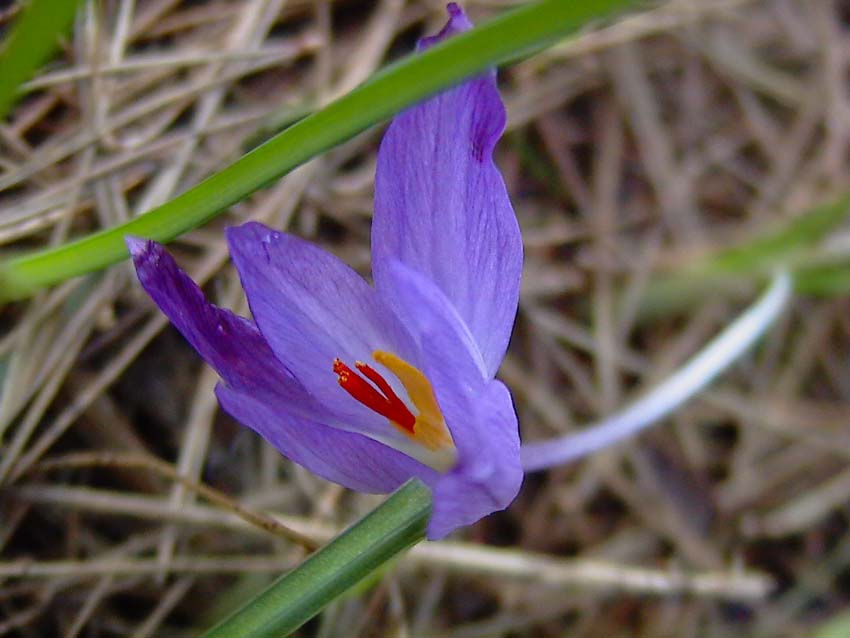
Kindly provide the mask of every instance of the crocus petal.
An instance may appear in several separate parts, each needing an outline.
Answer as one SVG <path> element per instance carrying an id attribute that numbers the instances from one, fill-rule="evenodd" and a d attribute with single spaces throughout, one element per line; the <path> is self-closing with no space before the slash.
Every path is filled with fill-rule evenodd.
<path id="1" fill-rule="evenodd" d="M 517 221 L 502 178 L 492 159 L 493 149 L 505 126 L 505 112 L 492 74 L 485 74 L 440 94 L 400 114 L 392 122 L 380 146 L 376 174 L 375 210 L 372 228 L 373 273 L 377 288 L 383 287 L 389 260 L 396 259 L 435 282 L 456 308 L 476 340 L 489 375 L 492 379 L 505 353 L 517 309 L 522 258 L 522 244 Z M 470 26 L 460 9 L 454 6 L 449 23 L 437 40 Z"/>
<path id="2" fill-rule="evenodd" d="M 422 38 L 418 44 L 418 49 L 423 50 L 446 39 L 447 38 L 471 29 L 473 25 L 467 17 L 462 9 L 457 3 L 452 2 L 447 4 L 446 8 L 449 15 L 449 19 L 442 29 L 435 35 Z"/>
<path id="3" fill-rule="evenodd" d="M 272 397 L 276 400 L 285 400 L 299 406 L 307 413 L 321 419 L 322 408 L 288 372 L 274 355 L 255 325 L 250 321 L 208 302 L 200 289 L 185 272 L 180 269 L 165 248 L 156 242 L 128 236 L 126 240 L 141 284 L 157 305 L 209 365 L 214 368 L 227 384 L 238 390 L 254 394 L 259 397 Z"/>
<path id="4" fill-rule="evenodd" d="M 152 241 L 129 236 L 126 242 L 132 257 L 140 283 L 153 300 L 207 363 L 231 384 L 248 388 L 261 380 L 262 376 L 254 375 L 255 369 L 246 366 L 245 354 L 253 348 L 263 348 L 264 343 L 255 326 L 245 319 L 207 302 L 202 292 L 186 273 L 181 270 L 164 247 Z M 274 368 L 274 356 L 268 361 L 260 355 L 261 365 L 270 365 Z M 278 372 L 273 369 L 269 373 L 273 376 Z"/>
<path id="5" fill-rule="evenodd" d="M 428 529 L 429 539 L 441 538 L 457 527 L 469 524 L 489 513 L 506 508 L 518 493 L 523 474 L 520 464 L 518 425 L 510 394 L 501 382 L 488 380 L 468 330 L 450 302 L 437 286 L 402 263 L 389 261 L 384 291 L 390 294 L 390 302 L 422 349 L 423 371 L 432 383 L 437 400 L 458 452 L 458 461 L 453 469 L 430 484 L 434 494 L 434 511 Z"/>
<path id="6" fill-rule="evenodd" d="M 259 400 L 250 395 L 220 384 L 216 389 L 216 394 L 223 409 L 240 422 L 252 428 L 290 460 L 326 479 L 354 490 L 371 493 L 384 493 L 392 491 L 414 475 L 429 483 L 435 480 L 436 472 L 407 456 L 366 436 L 298 418 L 280 405 L 276 406 Z"/>
<path id="7" fill-rule="evenodd" d="M 208 364 L 226 381 L 215 389 L 223 409 L 236 419 L 256 431 L 288 458 L 327 479 L 360 491 L 379 493 L 391 491 L 413 475 L 427 481 L 434 481 L 434 471 L 395 450 L 363 436 L 335 429 L 315 421 L 326 417 L 324 409 L 279 362 L 256 327 L 248 320 L 207 302 L 198 286 L 179 268 L 165 248 L 155 242 L 129 237 L 127 242 L 141 283 L 151 297 Z"/>
<path id="8" fill-rule="evenodd" d="M 427 529 L 428 539 L 436 540 L 443 537 L 458 527 L 468 525 L 493 512 L 505 509 L 516 497 L 524 477 L 519 458 L 520 443 L 516 416 L 509 390 L 498 380 L 490 381 L 483 393 L 473 396 L 435 370 L 428 368 L 447 423 L 475 431 L 479 447 L 472 453 L 460 452 L 458 465 L 450 472 L 437 478 L 433 486 L 434 509 Z"/>
<path id="9" fill-rule="evenodd" d="M 371 361 L 374 350 L 387 350 L 409 360 L 411 356 L 411 342 L 393 314 L 377 297 L 374 290 L 353 270 L 331 254 L 308 242 L 288 234 L 275 231 L 259 223 L 249 223 L 226 230 L 231 254 L 238 271 L 253 315 L 259 329 L 278 358 L 315 397 L 320 397 L 334 416 L 329 424 L 404 444 L 407 439 L 385 419 L 348 396 L 339 386 L 333 368 L 334 358 L 339 358 L 351 365 L 356 361 Z"/>
<path id="10" fill-rule="evenodd" d="M 434 350 L 434 344 L 430 341 L 434 334 L 451 333 L 451 351 L 442 353 L 446 358 L 446 364 L 456 369 L 458 377 L 474 380 L 483 387 L 483 383 L 489 376 L 486 366 L 472 334 L 453 304 L 436 284 L 398 260 L 388 259 L 384 271 L 383 286 L 378 289 L 379 296 L 396 314 L 421 352 Z"/>

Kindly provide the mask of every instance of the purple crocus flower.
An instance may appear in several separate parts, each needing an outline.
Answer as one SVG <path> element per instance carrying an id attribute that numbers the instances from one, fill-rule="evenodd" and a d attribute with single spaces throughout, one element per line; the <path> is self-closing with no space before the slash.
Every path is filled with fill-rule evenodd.
<path id="1" fill-rule="evenodd" d="M 520 229 L 491 153 L 505 126 L 505 112 L 491 72 L 468 81 L 400 114 L 391 124 L 379 149 L 372 237 L 373 287 L 336 257 L 303 240 L 253 222 L 227 230 L 227 240 L 253 315 L 253 322 L 207 302 L 200 290 L 158 243 L 131 237 L 127 241 L 140 281 L 150 296 L 222 379 L 215 392 L 224 410 L 259 433 L 286 457 L 327 479 L 362 492 L 387 493 L 414 476 L 431 486 L 434 504 L 427 537 L 437 539 L 511 503 L 522 481 L 517 421 L 509 390 L 494 377 L 505 353 L 517 309 L 522 257 Z M 421 41 L 423 48 L 472 26 L 460 8 L 450 3 L 448 22 L 438 35 Z"/>

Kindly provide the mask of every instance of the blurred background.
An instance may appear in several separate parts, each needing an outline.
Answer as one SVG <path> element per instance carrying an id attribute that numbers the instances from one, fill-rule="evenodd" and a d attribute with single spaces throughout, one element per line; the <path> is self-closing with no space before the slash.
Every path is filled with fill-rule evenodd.
<path id="1" fill-rule="evenodd" d="M 850 636 L 850 289 L 850 227 L 839 222 L 813 234 L 810 221 L 826 210 L 850 211 L 842 197 L 850 193 L 850 4 L 837 0 L 680 0 L 639 4 L 632 14 L 601 24 L 499 73 L 510 122 L 496 153 L 523 229 L 526 258 L 517 328 L 500 376 L 512 388 L 525 442 L 564 434 L 613 412 L 670 374 L 758 295 L 773 260 L 800 264 L 799 294 L 765 339 L 706 392 L 640 438 L 569 466 L 529 475 L 515 504 L 442 543 L 421 545 L 298 632 L 301 636 L 448 638 Z M 194 637 L 304 557 L 304 549 L 234 515 L 234 504 L 275 517 L 321 542 L 380 502 L 380 497 L 353 494 L 299 469 L 219 410 L 212 392 L 216 379 L 141 291 L 127 263 L 0 308 L 0 637 Z M 0 253 L 43 247 L 119 223 L 170 199 L 301 117 L 356 86 L 444 23 L 444 2 L 425 0 L 108 0 L 83 3 L 72 33 L 0 127 Z M 299 168 L 170 246 L 178 259 L 214 302 L 248 314 L 223 238 L 223 226 L 253 218 L 315 241 L 367 274 L 378 126 Z M 478 23 L 521 3 L 510 0 L 467 0 L 464 8 Z M 20 6 L 2 3 L 0 28 L 7 29 Z"/>

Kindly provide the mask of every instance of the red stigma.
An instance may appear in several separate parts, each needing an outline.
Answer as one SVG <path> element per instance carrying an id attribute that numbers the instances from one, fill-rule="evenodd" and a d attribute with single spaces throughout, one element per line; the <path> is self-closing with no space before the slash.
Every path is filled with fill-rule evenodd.
<path id="1" fill-rule="evenodd" d="M 362 377 L 352 370 L 344 363 L 340 359 L 336 358 L 333 363 L 333 370 L 338 376 L 338 383 L 347 393 L 364 405 L 395 423 L 408 432 L 414 435 L 415 417 L 382 376 L 374 369 L 360 361 L 355 362 L 355 367 L 378 388 L 380 392 Z"/>

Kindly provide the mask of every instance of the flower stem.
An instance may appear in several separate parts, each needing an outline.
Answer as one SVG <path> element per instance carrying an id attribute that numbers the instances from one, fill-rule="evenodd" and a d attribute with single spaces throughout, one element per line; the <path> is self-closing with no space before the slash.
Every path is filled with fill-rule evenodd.
<path id="1" fill-rule="evenodd" d="M 704 388 L 751 347 L 775 321 L 791 297 L 792 283 L 790 275 L 785 271 L 774 276 L 771 284 L 763 296 L 674 374 L 647 394 L 620 412 L 579 432 L 547 441 L 527 444 L 522 447 L 522 463 L 524 471 L 535 471 L 572 461 L 614 444 L 659 421 Z"/>
<path id="2" fill-rule="evenodd" d="M 323 548 L 314 553 L 299 566 L 283 576 L 243 608 L 205 634 L 204 638 L 231 638 L 235 636 L 255 638 L 287 636 L 317 614 L 331 601 L 368 576 L 388 561 L 423 539 L 432 504 L 431 491 L 417 479 L 412 479 L 390 496 L 386 501 Z"/>

